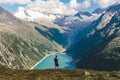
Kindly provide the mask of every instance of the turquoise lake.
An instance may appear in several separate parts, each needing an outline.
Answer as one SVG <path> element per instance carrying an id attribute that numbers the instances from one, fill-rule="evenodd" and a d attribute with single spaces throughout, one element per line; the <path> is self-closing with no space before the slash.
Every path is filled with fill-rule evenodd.
<path id="1" fill-rule="evenodd" d="M 75 66 L 76 65 L 72 64 L 72 58 L 69 56 L 65 54 L 57 53 L 52 55 L 51 55 L 47 57 L 35 66 L 34 69 L 48 69 L 55 68 L 54 62 L 54 58 L 56 54 L 58 56 L 59 68 L 75 68 Z"/>

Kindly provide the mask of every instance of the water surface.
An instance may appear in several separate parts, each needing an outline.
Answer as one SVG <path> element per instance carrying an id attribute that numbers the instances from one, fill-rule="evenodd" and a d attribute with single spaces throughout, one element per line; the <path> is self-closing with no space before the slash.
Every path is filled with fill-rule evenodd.
<path id="1" fill-rule="evenodd" d="M 54 62 L 54 58 L 56 54 L 58 56 L 59 66 L 61 68 L 75 68 L 75 66 L 76 65 L 72 64 L 72 58 L 69 56 L 65 54 L 61 53 L 56 53 L 47 57 L 39 63 L 37 63 L 39 64 L 35 66 L 34 69 L 48 69 L 55 68 Z"/>

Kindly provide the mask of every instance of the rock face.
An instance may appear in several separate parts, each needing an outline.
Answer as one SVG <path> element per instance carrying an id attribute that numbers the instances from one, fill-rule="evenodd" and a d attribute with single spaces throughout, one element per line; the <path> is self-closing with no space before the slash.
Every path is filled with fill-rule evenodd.
<path id="1" fill-rule="evenodd" d="M 56 28 L 61 31 L 64 31 L 66 39 L 64 39 L 62 40 L 66 42 L 63 42 L 67 44 L 63 45 L 66 48 L 68 48 L 74 41 L 75 36 L 77 35 L 79 31 L 83 30 L 85 28 L 89 25 L 91 24 L 91 22 L 99 18 L 102 13 L 102 11 L 98 13 L 81 12 L 75 13 L 77 14 L 69 15 L 64 15 L 49 13 L 42 12 L 38 9 L 34 9 L 36 10 L 29 8 L 31 9 L 29 9 L 25 7 L 20 7 L 22 8 L 18 8 L 15 13 L 13 13 L 15 16 L 21 19 L 28 21 L 36 22 L 44 25 L 49 25 L 46 27 L 50 27 L 49 26 L 53 28 Z"/>
<path id="2" fill-rule="evenodd" d="M 96 9 L 91 13 L 98 14 L 103 13 L 106 9 L 96 8 L 98 9 Z"/>
<path id="3" fill-rule="evenodd" d="M 90 72 L 86 71 L 84 71 L 83 74 L 85 76 L 90 76 L 92 74 Z"/>
<path id="4" fill-rule="evenodd" d="M 80 32 L 78 36 L 80 40 L 69 48 L 68 50 L 68 54 L 69 53 L 73 56 L 74 60 L 80 60 L 76 62 L 77 66 L 77 67 L 82 68 L 96 69 L 101 70 L 120 70 L 120 64 L 119 66 L 120 60 L 120 4 L 118 4 L 110 7 L 99 19 L 95 21 L 87 28 L 84 31 Z M 83 57 L 82 58 L 82 59 L 79 58 Z"/>
<path id="5" fill-rule="evenodd" d="M 88 12 L 79 12 L 76 14 L 74 15 L 80 18 L 82 18 L 81 15 L 88 16 L 88 17 L 92 16 L 92 14 Z"/>
<path id="6" fill-rule="evenodd" d="M 40 30 L 47 33 L 52 34 L 52 30 L 50 33 L 49 29 L 51 28 L 45 28 L 44 26 L 34 23 L 30 23 L 19 19 L 14 16 L 13 15 L 2 8 L 0 6 L 0 64 L 4 65 L 10 68 L 19 69 L 29 69 L 31 67 L 42 58 L 45 56 L 45 53 L 49 52 L 49 53 L 54 51 L 58 51 L 62 49 L 62 47 L 53 39 L 51 40 L 49 35 L 47 35 L 47 37 L 41 33 L 37 30 L 35 29 L 36 25 L 39 29 Z M 55 36 L 53 35 L 52 35 L 53 37 Z"/>

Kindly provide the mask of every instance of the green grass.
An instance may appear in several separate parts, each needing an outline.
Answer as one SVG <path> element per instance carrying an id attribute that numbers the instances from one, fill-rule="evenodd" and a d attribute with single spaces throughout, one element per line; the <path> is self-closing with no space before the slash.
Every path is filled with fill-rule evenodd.
<path id="1" fill-rule="evenodd" d="M 119 78 L 116 76 L 112 74 L 119 73 L 117 72 L 112 72 L 98 71 L 78 69 L 55 69 L 39 70 L 15 70 L 3 67 L 2 65 L 0 68 L 0 80 L 119 80 L 120 78 Z M 87 71 L 91 74 L 89 75 L 87 75 L 87 76 L 83 74 L 85 72 L 83 71 Z"/>

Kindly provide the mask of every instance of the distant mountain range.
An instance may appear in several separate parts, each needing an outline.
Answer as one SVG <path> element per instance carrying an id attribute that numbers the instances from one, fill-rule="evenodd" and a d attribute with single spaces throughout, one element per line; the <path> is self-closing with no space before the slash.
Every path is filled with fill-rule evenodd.
<path id="1" fill-rule="evenodd" d="M 71 54 L 71 57 L 72 55 L 74 59 L 78 68 L 86 68 L 90 69 L 105 70 L 120 70 L 120 37 L 120 4 L 115 4 L 107 9 L 105 13 L 102 14 L 100 18 L 99 18 L 95 21 L 94 21 L 85 29 L 79 33 L 76 37 L 76 39 L 80 39 L 68 49 L 67 52 Z"/>
<path id="2" fill-rule="evenodd" d="M 53 51 L 59 51 L 63 48 L 61 46 L 65 47 L 69 47 L 72 43 L 71 42 L 73 37 L 77 34 L 76 29 L 77 31 L 81 30 L 87 26 L 91 22 L 99 17 L 101 14 L 98 16 L 94 14 L 96 17 L 95 19 L 92 14 L 91 17 L 86 15 L 86 13 L 82 12 L 84 13 L 80 14 L 83 18 L 79 18 L 78 16 L 69 16 L 53 14 L 42 13 L 38 11 L 26 9 L 24 8 L 19 8 L 14 14 L 15 16 L 7 11 L 0 7 L 0 26 L 1 26 L 0 30 L 1 48 L 0 53 L 1 51 L 0 59 L 0 63 L 7 66 L 11 68 L 24 69 L 30 68 L 32 66 L 40 59 L 46 55 L 44 54 Z M 89 17 L 90 19 L 88 22 L 85 22 L 88 19 Z M 84 21 L 85 23 L 81 26 L 80 26 Z M 87 18 L 87 19 L 84 18 L 88 17 Z M 84 24 L 87 23 L 87 25 Z M 30 61 L 30 63 L 27 62 Z M 70 25 L 69 23 L 70 21 Z M 19 18 L 16 18 L 17 17 Z M 62 22 L 64 23 L 61 23 Z"/>
<path id="3" fill-rule="evenodd" d="M 107 9 L 108 8 L 104 9 L 99 8 L 95 9 L 92 13 L 96 14 L 100 14 L 106 11 Z"/>
<path id="4" fill-rule="evenodd" d="M 10 68 L 19 69 L 27 69 L 33 66 L 40 59 L 44 57 L 46 53 L 50 53 L 59 51 L 63 50 L 63 48 L 67 49 L 67 53 L 72 56 L 74 60 L 73 62 L 76 64 L 77 68 L 84 68 L 102 70 L 120 70 L 120 64 L 119 66 L 120 60 L 120 4 L 115 4 L 106 9 L 101 9 L 99 8 L 95 10 L 91 13 L 87 12 L 79 12 L 75 14 L 71 15 L 63 15 L 48 13 L 41 12 L 36 10 L 29 9 L 22 7 L 20 7 L 17 11 L 12 14 L 2 8 L 0 8 L 0 41 L 0 48 L 1 46 L 0 53 L 0 64 L 5 65 Z"/>
<path id="5" fill-rule="evenodd" d="M 26 21 L 30 21 L 39 23 L 44 25 L 48 25 L 49 27 L 53 27 L 58 29 L 64 31 L 65 35 L 66 33 L 68 37 L 66 43 L 67 41 L 67 45 L 63 47 L 67 47 L 66 48 L 70 46 L 72 43 L 74 39 L 74 38 L 78 33 L 80 31 L 87 27 L 89 24 L 90 26 L 90 23 L 98 18 L 105 10 L 101 9 L 100 8 L 94 11 L 94 13 L 84 12 L 79 12 L 75 14 L 71 15 L 63 15 L 48 13 L 41 12 L 37 10 L 28 9 L 28 8 L 21 7 L 17 10 L 15 10 L 17 11 L 13 13 L 15 16 Z"/>

